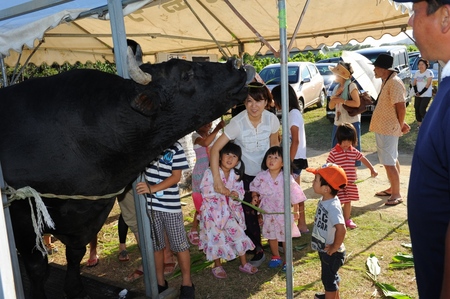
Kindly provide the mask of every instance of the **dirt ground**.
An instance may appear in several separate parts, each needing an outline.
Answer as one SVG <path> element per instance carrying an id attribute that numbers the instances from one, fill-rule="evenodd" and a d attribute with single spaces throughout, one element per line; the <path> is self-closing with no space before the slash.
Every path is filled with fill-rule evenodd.
<path id="1" fill-rule="evenodd" d="M 95 267 L 91 268 L 85 267 L 88 257 L 88 252 L 82 262 L 82 274 L 85 275 L 99 277 L 124 288 L 136 290 L 145 293 L 145 288 L 144 281 L 141 279 L 132 283 L 125 282 L 123 278 L 133 271 L 140 263 L 140 255 L 133 236 L 130 231 L 127 240 L 130 257 L 130 262 L 119 262 L 117 258 L 118 248 L 118 242 L 117 229 L 117 221 L 120 211 L 116 203 L 106 224 L 113 227 L 113 230 L 102 231 L 99 235 L 99 247 L 100 263 Z M 359 168 L 358 173 L 359 179 L 367 179 L 358 184 L 360 195 L 360 201 L 353 204 L 353 210 L 364 209 L 376 210 L 381 208 L 385 212 L 398 215 L 406 219 L 407 192 L 411 162 L 411 155 L 400 155 L 399 159 L 401 166 L 401 191 L 404 201 L 403 203 L 392 207 L 385 207 L 384 203 L 388 197 L 375 197 L 374 194 L 378 191 L 385 190 L 389 185 L 385 170 L 378 162 L 378 158 L 376 153 L 365 153 L 366 157 L 370 160 L 379 174 L 376 178 L 370 178 L 370 171 L 363 165 Z M 328 152 L 319 151 L 308 149 L 308 161 L 310 167 L 318 167 L 326 162 Z M 303 172 L 301 178 L 301 184 L 304 191 L 309 199 L 317 199 L 318 197 L 313 191 L 311 187 L 314 176 L 308 172 Z M 56 244 L 60 249 L 59 253 L 49 256 L 49 262 L 61 265 L 65 265 L 64 249 L 62 244 L 57 241 Z M 182 209 L 187 212 L 193 210 L 190 198 L 182 200 L 190 203 Z M 175 279 L 174 284 L 179 285 L 179 280 Z"/>

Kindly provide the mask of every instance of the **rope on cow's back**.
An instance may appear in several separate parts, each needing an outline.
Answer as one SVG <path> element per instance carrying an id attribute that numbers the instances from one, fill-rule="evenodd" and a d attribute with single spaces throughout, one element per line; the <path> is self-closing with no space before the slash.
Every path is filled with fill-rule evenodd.
<path id="1" fill-rule="evenodd" d="M 95 200 L 99 199 L 112 198 L 124 192 L 125 188 L 124 188 L 118 192 L 101 196 L 67 195 L 58 195 L 46 193 L 42 194 L 38 193 L 36 190 L 29 186 L 23 187 L 16 190 L 11 186 L 7 186 L 6 188 L 1 190 L 9 197 L 8 201 L 4 204 L 4 208 L 8 207 L 14 200 L 23 199 L 28 199 L 30 207 L 33 226 L 36 236 L 36 247 L 44 257 L 47 253 L 45 245 L 41 236 L 44 229 L 44 222 L 50 228 L 55 229 L 55 225 L 41 197 L 47 198 L 70 199 L 80 199 Z M 35 198 L 36 210 L 36 214 L 35 214 L 31 200 L 31 198 Z"/>

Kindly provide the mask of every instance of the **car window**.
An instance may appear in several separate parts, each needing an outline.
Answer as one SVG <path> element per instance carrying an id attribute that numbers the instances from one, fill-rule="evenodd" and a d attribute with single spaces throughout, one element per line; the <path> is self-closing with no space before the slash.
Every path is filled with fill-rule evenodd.
<path id="1" fill-rule="evenodd" d="M 298 79 L 299 75 L 299 67 L 297 66 L 288 66 L 288 82 L 291 84 L 295 83 L 299 81 Z"/>
<path id="2" fill-rule="evenodd" d="M 318 71 L 316 67 L 312 64 L 307 64 L 307 66 L 311 75 L 311 77 L 313 77 L 317 75 Z"/>
<path id="3" fill-rule="evenodd" d="M 302 81 L 308 78 L 310 79 L 311 77 L 310 73 L 307 67 L 303 66 L 301 68 L 301 79 Z"/>
<path id="4" fill-rule="evenodd" d="M 280 72 L 280 68 L 274 67 L 270 67 L 272 68 L 264 68 L 259 74 L 263 81 L 267 83 L 265 84 L 280 84 L 281 78 Z"/>

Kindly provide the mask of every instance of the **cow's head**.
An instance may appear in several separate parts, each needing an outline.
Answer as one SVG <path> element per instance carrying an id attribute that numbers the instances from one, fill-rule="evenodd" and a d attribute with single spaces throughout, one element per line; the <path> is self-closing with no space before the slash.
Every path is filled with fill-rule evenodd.
<path id="1" fill-rule="evenodd" d="M 138 65 L 132 51 L 128 47 L 128 64 L 130 77 L 142 86 L 139 94 L 132 102 L 132 107 L 148 117 L 165 111 L 173 113 L 172 117 L 182 116 L 200 120 L 200 115 L 214 115 L 218 117 L 231 107 L 242 100 L 247 94 L 246 84 L 254 78 L 255 72 L 252 67 L 241 67 L 238 59 L 232 59 L 224 63 L 198 62 L 191 62 L 175 59 L 155 65 L 147 64 Z M 202 113 L 188 114 L 189 110 L 198 110 Z"/>

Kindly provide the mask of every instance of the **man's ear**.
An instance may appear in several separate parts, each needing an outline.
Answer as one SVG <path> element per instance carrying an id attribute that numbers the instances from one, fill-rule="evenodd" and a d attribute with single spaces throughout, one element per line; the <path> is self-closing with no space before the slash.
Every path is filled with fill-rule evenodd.
<path id="1" fill-rule="evenodd" d="M 441 19 L 440 21 L 441 29 L 442 33 L 448 33 L 450 29 L 450 5 L 443 5 L 440 9 L 440 15 Z"/>

